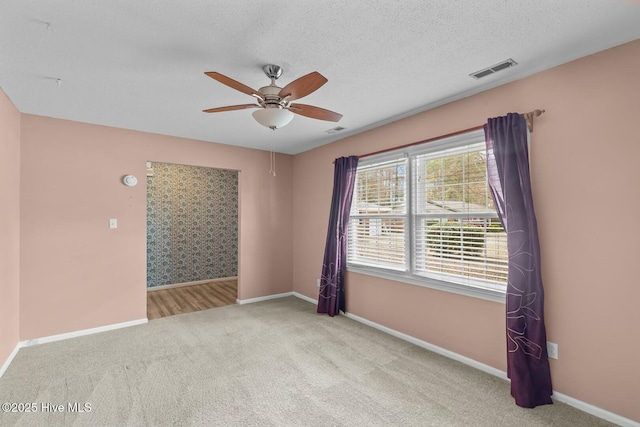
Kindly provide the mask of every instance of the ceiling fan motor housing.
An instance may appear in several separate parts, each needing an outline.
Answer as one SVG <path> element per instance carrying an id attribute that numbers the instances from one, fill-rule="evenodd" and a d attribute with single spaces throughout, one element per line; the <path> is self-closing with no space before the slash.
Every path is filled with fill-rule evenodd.
<path id="1" fill-rule="evenodd" d="M 276 85 L 274 80 L 272 80 L 272 84 L 260 88 L 259 91 L 263 96 L 265 100 L 257 100 L 266 108 L 284 108 L 287 106 L 287 102 L 279 96 L 279 94 L 282 88 Z"/>

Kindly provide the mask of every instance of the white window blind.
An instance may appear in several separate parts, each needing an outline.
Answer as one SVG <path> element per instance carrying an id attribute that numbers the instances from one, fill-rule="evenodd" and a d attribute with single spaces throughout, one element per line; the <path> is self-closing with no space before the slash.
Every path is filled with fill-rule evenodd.
<path id="1" fill-rule="evenodd" d="M 480 142 L 413 156 L 414 181 L 412 186 L 413 208 L 413 272 L 416 274 L 469 285 L 502 290 L 506 285 L 507 258 L 506 235 L 497 216 L 487 181 L 485 143 Z"/>
<path id="2" fill-rule="evenodd" d="M 508 255 L 506 235 L 497 216 L 487 181 L 485 144 L 482 130 L 412 147 L 401 152 L 386 153 L 382 159 L 368 159 L 360 164 L 357 172 L 348 233 L 348 266 L 369 268 L 373 271 L 384 271 L 413 283 L 434 285 L 439 288 L 448 286 L 489 290 L 501 293 L 506 289 Z"/>
<path id="3" fill-rule="evenodd" d="M 407 189 L 406 173 L 407 169 L 407 158 L 401 157 L 395 159 L 358 168 L 350 216 L 348 236 L 348 261 L 360 264 L 406 271 L 407 231 L 407 208 L 405 200 Z"/>

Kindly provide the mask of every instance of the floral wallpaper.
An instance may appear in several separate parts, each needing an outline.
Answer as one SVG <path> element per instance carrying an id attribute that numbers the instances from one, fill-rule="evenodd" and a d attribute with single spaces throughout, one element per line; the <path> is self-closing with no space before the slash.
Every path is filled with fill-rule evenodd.
<path id="1" fill-rule="evenodd" d="M 147 287 L 157 286 L 218 278 L 237 276 L 238 248 L 238 171 L 160 163 L 153 163 L 147 175 Z"/>

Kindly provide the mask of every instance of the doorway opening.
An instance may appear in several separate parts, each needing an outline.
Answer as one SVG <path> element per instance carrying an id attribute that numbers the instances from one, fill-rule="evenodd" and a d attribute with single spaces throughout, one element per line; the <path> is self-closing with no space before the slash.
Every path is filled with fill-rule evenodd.
<path id="1" fill-rule="evenodd" d="M 237 298 L 238 255 L 238 171 L 167 163 L 147 162 L 147 315 L 150 320 L 156 318 L 234 304 Z"/>

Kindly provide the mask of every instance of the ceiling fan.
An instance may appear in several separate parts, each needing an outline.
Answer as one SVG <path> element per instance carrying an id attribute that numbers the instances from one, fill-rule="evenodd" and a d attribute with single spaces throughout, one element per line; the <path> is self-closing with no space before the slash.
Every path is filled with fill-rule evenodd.
<path id="1" fill-rule="evenodd" d="M 202 112 L 213 113 L 254 108 L 260 108 L 253 113 L 253 117 L 261 124 L 274 130 L 288 124 L 293 117 L 293 113 L 315 119 L 336 122 L 342 118 L 341 114 L 315 106 L 290 102 L 313 93 L 328 81 L 324 76 L 317 72 L 313 72 L 299 78 L 281 88 L 274 83 L 282 75 L 282 69 L 279 65 L 267 64 L 262 69 L 271 82 L 268 86 L 261 87 L 258 91 L 217 72 L 205 72 L 206 75 L 232 88 L 256 98 L 257 103 L 236 105 L 207 109 Z"/>

